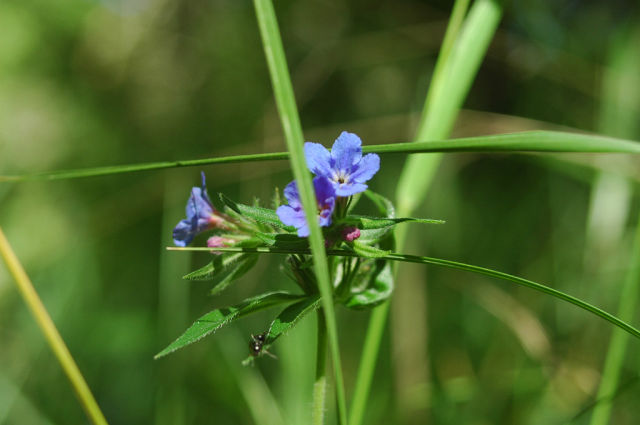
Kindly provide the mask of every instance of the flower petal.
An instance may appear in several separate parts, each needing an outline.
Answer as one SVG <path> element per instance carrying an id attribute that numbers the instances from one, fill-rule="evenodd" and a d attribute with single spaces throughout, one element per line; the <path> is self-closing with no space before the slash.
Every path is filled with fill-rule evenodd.
<path id="1" fill-rule="evenodd" d="M 316 198 L 319 206 L 325 202 L 329 198 L 335 198 L 335 192 L 334 187 L 331 181 L 327 177 L 323 176 L 318 176 L 313 179 L 314 190 L 316 195 Z"/>
<path id="2" fill-rule="evenodd" d="M 305 221 L 304 225 L 303 225 L 297 229 L 297 235 L 300 237 L 308 237 L 310 233 L 310 231 Z"/>
<path id="3" fill-rule="evenodd" d="M 196 216 L 200 218 L 207 218 L 213 214 L 213 208 L 209 201 L 203 197 L 203 193 L 202 189 L 197 187 L 193 187 L 186 208 L 186 215 L 188 219 L 192 218 Z"/>
<path id="4" fill-rule="evenodd" d="M 290 206 L 297 209 L 301 207 L 297 185 L 296 181 L 294 180 L 287 185 L 284 190 L 284 195 L 288 202 Z"/>
<path id="5" fill-rule="evenodd" d="M 334 169 L 341 170 L 348 172 L 350 170 L 351 166 L 359 162 L 362 156 L 361 139 L 356 134 L 343 131 L 333 144 L 331 152 L 331 157 L 333 161 Z"/>
<path id="6" fill-rule="evenodd" d="M 201 196 L 210 206 L 212 203 L 208 195 L 206 187 L 206 180 L 205 175 L 203 171 L 201 171 L 201 181 L 202 179 L 201 188 Z M 215 208 L 214 210 L 212 206 L 212 210 L 215 211 Z"/>
<path id="7" fill-rule="evenodd" d="M 337 184 L 335 187 L 335 192 L 337 196 L 342 197 L 347 197 L 364 191 L 369 187 L 365 184 L 359 183 L 352 183 L 350 184 Z"/>
<path id="8" fill-rule="evenodd" d="M 178 223 L 174 229 L 172 234 L 175 246 L 186 247 L 193 239 L 195 235 L 194 230 L 193 222 L 187 219 L 183 219 Z"/>
<path id="9" fill-rule="evenodd" d="M 317 175 L 322 175 L 329 176 L 331 173 L 331 166 L 330 162 L 331 156 L 329 152 L 325 147 L 318 143 L 306 142 L 304 145 L 305 158 L 310 171 Z"/>
<path id="10" fill-rule="evenodd" d="M 286 225 L 295 227 L 297 228 L 303 225 L 306 225 L 306 220 L 305 220 L 303 211 L 295 209 L 290 206 L 286 205 L 282 205 L 275 211 L 281 221 Z"/>
<path id="11" fill-rule="evenodd" d="M 360 162 L 353 167 L 353 170 L 350 176 L 351 180 L 358 183 L 363 183 L 367 181 L 373 177 L 379 170 L 380 166 L 380 157 L 376 154 L 368 154 L 361 159 Z"/>

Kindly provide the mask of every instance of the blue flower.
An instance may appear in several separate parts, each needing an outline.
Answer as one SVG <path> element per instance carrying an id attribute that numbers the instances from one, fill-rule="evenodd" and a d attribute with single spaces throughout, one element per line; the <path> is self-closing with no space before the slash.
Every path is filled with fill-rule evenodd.
<path id="1" fill-rule="evenodd" d="M 175 245 L 184 247 L 190 243 L 197 234 L 206 230 L 214 228 L 227 228 L 226 218 L 215 210 L 209 198 L 206 190 L 205 175 L 201 172 L 202 180 L 202 187 L 193 187 L 188 201 L 186 207 L 186 219 L 181 220 L 176 226 L 173 231 L 173 238 Z"/>
<path id="2" fill-rule="evenodd" d="M 309 234 L 309 229 L 301 203 L 296 182 L 294 181 L 285 186 L 284 194 L 289 204 L 278 207 L 276 212 L 279 218 L 285 225 L 296 227 L 298 236 L 306 238 Z M 331 218 L 335 205 L 335 192 L 332 184 L 325 176 L 318 176 L 313 179 L 313 183 L 317 201 L 318 209 L 318 222 L 320 226 L 325 227 L 331 225 Z"/>
<path id="3" fill-rule="evenodd" d="M 340 197 L 347 197 L 363 191 L 368 187 L 365 183 L 380 169 L 380 157 L 375 154 L 369 154 L 363 157 L 360 138 L 354 133 L 342 132 L 340 136 L 336 139 L 330 153 L 322 144 L 307 142 L 304 146 L 306 160 L 309 169 L 318 176 L 325 176 L 330 180 L 335 190 L 336 195 Z"/>

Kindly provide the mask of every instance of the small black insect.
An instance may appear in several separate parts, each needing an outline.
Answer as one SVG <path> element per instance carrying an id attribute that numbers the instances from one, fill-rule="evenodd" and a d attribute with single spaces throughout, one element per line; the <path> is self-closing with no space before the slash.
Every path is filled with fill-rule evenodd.
<path id="1" fill-rule="evenodd" d="M 256 357 L 264 353 L 276 359 L 276 356 L 271 353 L 264 348 L 264 344 L 265 344 L 268 331 L 267 331 L 257 335 L 251 335 L 251 340 L 249 343 L 249 347 L 251 356 Z"/>

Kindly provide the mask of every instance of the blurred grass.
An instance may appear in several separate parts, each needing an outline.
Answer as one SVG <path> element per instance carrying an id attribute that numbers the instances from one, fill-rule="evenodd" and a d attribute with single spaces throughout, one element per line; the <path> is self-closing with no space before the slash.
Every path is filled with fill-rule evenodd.
<path id="1" fill-rule="evenodd" d="M 284 150 L 251 3 L 226 0 L 204 3 L 174 1 L 124 2 L 54 2 L 4 0 L 0 5 L 0 169 L 5 174 L 162 160 Z M 0 221 L 90 383 L 110 423 L 147 424 L 155 417 L 164 367 L 181 370 L 174 407 L 183 410 L 183 423 L 222 424 L 255 423 L 233 368 L 221 366 L 221 347 L 234 345 L 244 359 L 244 340 L 272 318 L 268 315 L 249 319 L 161 363 L 150 359 L 169 339 L 159 336 L 160 318 L 173 314 L 170 300 L 159 310 L 160 297 L 170 284 L 189 291 L 184 306 L 176 299 L 176 321 L 185 313 L 188 319 L 266 288 L 293 287 L 279 272 L 277 262 L 262 258 L 256 270 L 220 300 L 206 297 L 207 288 L 181 281 L 181 272 L 165 272 L 160 251 L 173 223 L 180 220 L 190 186 L 199 183 L 196 169 L 167 171 L 67 182 L 0 185 Z M 427 321 L 403 331 L 409 340 L 427 323 L 429 357 L 422 362 L 430 380 L 417 382 L 411 400 L 431 424 L 559 423 L 574 417 L 594 402 L 611 328 L 526 289 L 463 291 L 480 278 L 429 269 L 429 297 L 416 300 L 426 305 Z M 595 246 L 597 255 L 585 263 L 586 234 L 594 174 L 578 172 L 572 164 L 590 164 L 638 179 L 636 159 L 591 156 L 533 157 L 518 155 L 452 154 L 445 157 L 428 198 L 415 214 L 448 220 L 445 226 L 431 228 L 411 245 L 411 253 L 449 258 L 483 265 L 547 283 L 615 312 L 620 295 L 616 287 L 626 273 L 633 224 L 624 219 L 615 250 Z M 310 2 L 278 2 L 276 6 L 306 137 L 329 146 L 342 129 L 358 132 L 366 145 L 411 138 L 451 5 L 437 2 Z M 609 64 L 609 36 L 617 27 L 637 28 L 639 6 L 628 3 L 544 3 L 512 1 L 452 134 L 460 137 L 537 128 L 599 131 L 602 105 L 601 83 Z M 0 372 L 5 390 L 0 390 L 0 423 L 81 423 L 83 415 L 7 278 L 5 268 L 0 268 Z M 304 392 L 314 375 L 300 376 L 313 352 L 313 342 L 303 330 L 294 332 L 273 347 L 280 360 L 260 362 L 250 372 L 262 375 L 280 406 L 285 423 L 299 423 L 312 398 Z M 249 164 L 206 168 L 210 187 L 245 203 L 258 196 L 268 205 L 275 186 L 283 187 L 291 176 L 286 166 Z M 419 416 L 398 417 L 389 389 L 394 383 L 389 344 L 384 342 L 372 389 L 369 417 L 380 423 L 412 424 Z M 623 391 L 614 399 L 612 424 L 635 424 L 638 413 L 637 344 L 631 343 L 620 375 Z M 351 389 L 366 326 L 365 314 L 342 310 L 338 312 L 346 386 Z M 503 296 L 507 296 L 538 320 L 550 343 L 546 356 L 535 356 L 516 330 L 528 324 Z M 372 188 L 392 198 L 403 158 L 388 156 Z M 632 192 L 627 210 L 632 222 L 638 216 L 640 203 Z M 190 266 L 202 265 L 207 257 L 194 255 Z M 637 118 L 637 108 L 630 104 L 625 111 Z M 581 415 L 573 423 L 587 423 L 590 415 Z M 312 318 L 301 325 L 312 329 Z"/>

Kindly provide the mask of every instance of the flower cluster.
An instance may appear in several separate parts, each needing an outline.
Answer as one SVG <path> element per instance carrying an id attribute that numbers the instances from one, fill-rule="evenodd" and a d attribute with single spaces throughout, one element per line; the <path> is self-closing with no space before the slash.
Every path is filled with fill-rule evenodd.
<path id="1" fill-rule="evenodd" d="M 380 157 L 375 154 L 362 155 L 361 139 L 354 133 L 342 132 L 335 141 L 330 152 L 322 144 L 307 142 L 304 146 L 305 156 L 308 168 L 316 175 L 313 182 L 318 208 L 318 222 L 320 226 L 327 227 L 331 225 L 334 209 L 341 199 L 362 192 L 368 187 L 365 183 L 376 174 L 380 166 Z M 285 225 L 296 227 L 298 236 L 305 237 L 309 235 L 309 230 L 295 181 L 286 186 L 284 193 L 289 205 L 282 205 L 276 211 L 279 218 Z M 359 236 L 359 230 L 356 237 L 356 229 L 352 229 L 344 236 L 351 240 Z"/>

